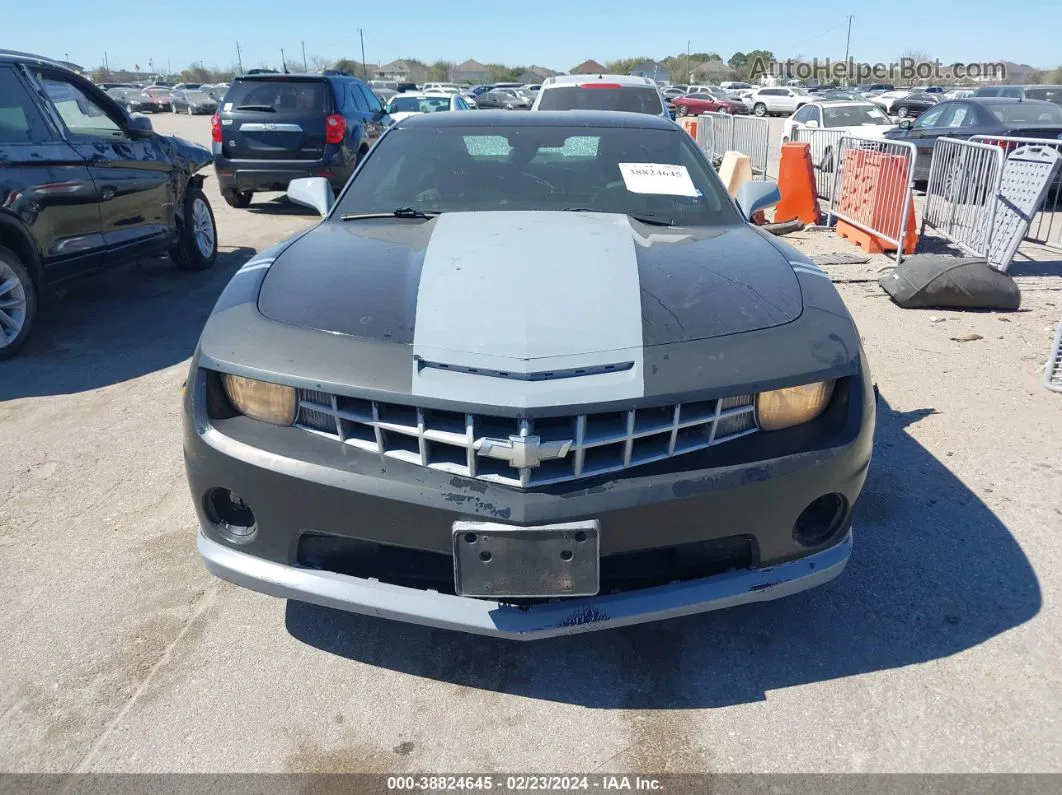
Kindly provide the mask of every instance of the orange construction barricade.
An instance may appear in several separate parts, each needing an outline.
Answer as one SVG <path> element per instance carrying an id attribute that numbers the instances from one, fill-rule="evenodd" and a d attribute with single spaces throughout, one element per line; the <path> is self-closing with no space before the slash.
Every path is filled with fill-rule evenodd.
<path id="1" fill-rule="evenodd" d="M 783 223 L 797 218 L 807 224 L 818 224 L 821 220 L 821 213 L 817 197 L 812 160 L 809 143 L 782 143 L 778 182 L 781 199 L 775 209 L 774 217 L 775 223 Z"/>

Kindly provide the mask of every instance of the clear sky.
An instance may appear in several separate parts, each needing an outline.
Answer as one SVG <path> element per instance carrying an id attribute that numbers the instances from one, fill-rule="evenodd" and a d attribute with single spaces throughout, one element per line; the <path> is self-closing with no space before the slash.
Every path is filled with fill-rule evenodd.
<path id="1" fill-rule="evenodd" d="M 281 50 L 299 60 L 303 40 L 308 55 L 360 60 L 359 27 L 365 30 L 365 58 L 372 64 L 410 55 L 426 62 L 440 59 L 544 66 L 564 71 L 590 57 L 599 61 L 638 56 L 663 57 L 684 52 L 689 38 L 693 52 L 716 51 L 726 60 L 735 50 L 768 49 L 780 58 L 796 56 L 843 58 L 848 15 L 854 13 L 850 51 L 857 60 L 892 62 L 907 50 L 922 51 L 945 62 L 1008 60 L 1044 68 L 1062 67 L 1062 1 L 1028 0 L 1010 7 L 995 0 L 964 0 L 955 3 L 924 0 L 890 0 L 886 3 L 822 0 L 813 3 L 767 0 L 729 4 L 687 0 L 658 3 L 630 0 L 543 0 L 527 3 L 490 3 L 467 0 L 396 0 L 373 3 L 293 2 L 289 0 L 224 0 L 205 3 L 162 0 L 140 4 L 124 0 L 0 0 L 0 47 L 35 52 L 93 68 L 102 63 L 105 50 L 112 68 L 147 67 L 150 57 L 158 70 L 169 63 L 174 71 L 201 60 L 208 66 L 230 66 L 236 62 L 235 42 L 239 40 L 244 68 L 279 64 Z"/>

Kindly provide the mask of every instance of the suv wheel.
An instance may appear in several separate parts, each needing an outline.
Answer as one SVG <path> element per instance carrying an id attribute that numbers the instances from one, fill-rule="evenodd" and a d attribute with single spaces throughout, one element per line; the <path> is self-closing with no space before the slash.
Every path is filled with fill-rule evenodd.
<path id="1" fill-rule="evenodd" d="M 767 109 L 764 103 L 758 103 L 754 106 L 753 111 L 754 115 L 761 118 L 767 116 Z"/>
<path id="2" fill-rule="evenodd" d="M 37 307 L 36 294 L 33 282 L 25 266 L 13 252 L 6 248 L 0 246 L 0 360 L 12 356 L 23 345 L 29 334 L 35 320 Z"/>
<path id="3" fill-rule="evenodd" d="M 678 114 L 681 116 L 687 116 L 689 111 L 688 106 L 684 105 L 677 105 Z"/>
<path id="4" fill-rule="evenodd" d="M 183 220 L 180 226 L 178 242 L 169 251 L 171 258 L 180 269 L 190 271 L 199 271 L 211 268 L 215 263 L 217 252 L 217 230 L 211 207 L 206 197 L 198 187 L 189 187 L 185 194 Z"/>
<path id="5" fill-rule="evenodd" d="M 252 199 L 253 191 L 223 190 L 222 195 L 227 204 L 235 208 L 244 209 L 250 206 Z"/>

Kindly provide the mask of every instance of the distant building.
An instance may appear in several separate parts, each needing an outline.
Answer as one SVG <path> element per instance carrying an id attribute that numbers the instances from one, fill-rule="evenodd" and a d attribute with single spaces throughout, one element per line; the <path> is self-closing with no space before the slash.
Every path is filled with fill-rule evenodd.
<path id="1" fill-rule="evenodd" d="M 519 75 L 517 80 L 525 84 L 539 84 L 546 78 L 559 74 L 557 71 L 546 68 L 533 65 Z"/>
<path id="2" fill-rule="evenodd" d="M 731 78 L 734 72 L 734 70 L 722 61 L 713 59 L 699 65 L 692 70 L 693 82 L 700 84 L 706 84 L 711 85 Z"/>
<path id="3" fill-rule="evenodd" d="M 629 74 L 633 76 L 640 76 L 648 78 L 657 82 L 662 82 L 669 83 L 671 80 L 671 72 L 667 67 L 660 63 L 653 61 L 638 63 L 630 70 Z"/>
<path id="4" fill-rule="evenodd" d="M 591 74 L 606 73 L 607 71 L 606 67 L 594 60 L 588 60 L 569 70 L 571 74 Z"/>
<path id="5" fill-rule="evenodd" d="M 492 78 L 491 74 L 485 65 L 471 59 L 451 69 L 449 77 L 451 81 L 457 83 L 483 84 L 491 82 Z"/>
<path id="6" fill-rule="evenodd" d="M 428 68 L 418 63 L 406 60 L 400 59 L 378 67 L 377 74 L 371 79 L 377 79 L 391 81 L 421 83 L 427 81 L 428 73 Z"/>

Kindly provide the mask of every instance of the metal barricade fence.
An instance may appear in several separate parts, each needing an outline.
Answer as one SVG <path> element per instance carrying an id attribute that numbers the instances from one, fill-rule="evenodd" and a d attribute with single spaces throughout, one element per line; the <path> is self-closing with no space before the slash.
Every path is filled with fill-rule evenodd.
<path id="1" fill-rule="evenodd" d="M 838 219 L 896 246 L 896 262 L 902 262 L 904 245 L 913 199 L 913 180 L 916 151 L 915 145 L 909 142 L 859 138 L 845 135 L 841 137 L 838 146 L 838 168 L 830 199 L 829 224 Z"/>
<path id="2" fill-rule="evenodd" d="M 795 128 L 793 132 L 793 142 L 809 142 L 817 196 L 822 201 L 829 202 L 832 198 L 836 171 L 837 156 L 841 139 L 846 134 L 844 130 L 838 130 L 807 128 Z"/>
<path id="3" fill-rule="evenodd" d="M 1062 172 L 1060 172 L 1034 216 L 1025 240 L 1055 250 L 1062 251 Z M 1055 149 L 1062 153 L 1062 140 L 1056 139 L 994 136 L 990 135 L 972 136 L 971 141 L 995 145 L 1007 153 L 1020 146 L 1029 144 L 1047 146 Z"/>
<path id="4" fill-rule="evenodd" d="M 943 137 L 935 142 L 923 210 L 922 231 L 928 226 L 957 245 L 968 255 L 982 257 L 987 255 L 991 241 L 996 206 L 1005 157 L 1002 148 L 988 144 Z"/>
<path id="5" fill-rule="evenodd" d="M 732 148 L 731 144 L 733 139 L 733 116 L 725 113 L 713 112 L 706 112 L 699 117 L 698 130 L 698 140 L 700 144 L 701 130 L 704 129 L 704 142 L 702 147 L 708 157 L 712 160 L 722 158 L 726 151 Z"/>
<path id="6" fill-rule="evenodd" d="M 727 151 L 737 151 L 749 156 L 752 173 L 762 179 L 767 179 L 769 151 L 769 119 L 749 116 L 739 116 L 718 112 L 706 112 L 699 116 L 697 142 L 710 159 L 721 159 Z"/>

